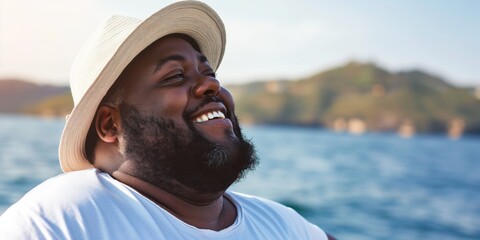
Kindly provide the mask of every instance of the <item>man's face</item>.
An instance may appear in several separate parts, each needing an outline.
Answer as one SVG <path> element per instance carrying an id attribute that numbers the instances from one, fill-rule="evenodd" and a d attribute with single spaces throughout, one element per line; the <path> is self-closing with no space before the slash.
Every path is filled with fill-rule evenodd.
<path id="1" fill-rule="evenodd" d="M 137 56 L 122 73 L 119 80 L 124 81 L 124 99 L 119 107 L 125 145 L 123 150 L 127 159 L 133 163 L 137 177 L 164 188 L 168 191 L 179 192 L 184 187 L 203 193 L 210 193 L 223 191 L 232 183 L 243 176 L 245 171 L 254 167 L 257 159 L 252 145 L 244 139 L 235 116 L 232 96 L 221 87 L 205 57 L 192 47 L 190 43 L 179 37 L 167 37 L 157 41 Z"/>
<path id="2" fill-rule="evenodd" d="M 215 77 L 215 73 L 204 56 L 194 49 L 190 43 L 179 37 L 171 36 L 158 40 L 137 56 L 124 71 L 120 77 L 125 83 L 124 102 L 133 105 L 142 113 L 154 114 L 172 120 L 181 127 L 186 128 L 189 123 L 206 138 L 215 142 L 228 144 L 237 137 L 234 133 L 233 125 L 237 124 L 234 118 L 234 105 L 232 97 L 226 89 L 220 87 L 220 83 Z M 211 101 L 212 97 L 219 101 Z"/>

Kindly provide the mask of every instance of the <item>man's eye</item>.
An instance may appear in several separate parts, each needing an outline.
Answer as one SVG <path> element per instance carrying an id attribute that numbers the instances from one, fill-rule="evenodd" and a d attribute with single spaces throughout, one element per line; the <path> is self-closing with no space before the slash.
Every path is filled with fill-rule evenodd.
<path id="1" fill-rule="evenodd" d="M 209 76 L 215 78 L 216 78 L 216 73 L 214 72 L 210 72 L 205 74 L 207 76 Z"/>
<path id="2" fill-rule="evenodd" d="M 185 77 L 183 73 L 178 73 L 170 75 L 165 78 L 161 80 L 161 84 L 174 84 L 179 83 L 185 80 Z"/>
<path id="3" fill-rule="evenodd" d="M 180 79 L 183 79 L 184 77 L 184 75 L 182 74 L 174 74 L 176 75 L 171 76 L 164 80 Z"/>

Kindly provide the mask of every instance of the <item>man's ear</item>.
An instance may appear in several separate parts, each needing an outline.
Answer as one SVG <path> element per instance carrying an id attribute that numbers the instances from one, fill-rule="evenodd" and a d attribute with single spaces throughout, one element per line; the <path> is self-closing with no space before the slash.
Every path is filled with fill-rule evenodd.
<path id="1" fill-rule="evenodd" d="M 96 130 L 98 135 L 101 140 L 107 143 L 113 143 L 117 141 L 119 133 L 120 121 L 118 113 L 118 109 L 112 106 L 102 105 L 97 111 L 97 115 L 95 120 L 95 124 Z"/>

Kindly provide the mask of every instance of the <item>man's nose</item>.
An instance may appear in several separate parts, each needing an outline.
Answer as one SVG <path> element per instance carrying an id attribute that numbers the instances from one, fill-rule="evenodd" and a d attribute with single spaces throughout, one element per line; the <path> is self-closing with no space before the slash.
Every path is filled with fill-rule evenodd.
<path id="1" fill-rule="evenodd" d="M 200 98 L 206 96 L 214 96 L 218 95 L 221 88 L 220 83 L 217 79 L 211 76 L 199 76 L 197 80 L 193 90 L 194 94 L 195 97 Z"/>

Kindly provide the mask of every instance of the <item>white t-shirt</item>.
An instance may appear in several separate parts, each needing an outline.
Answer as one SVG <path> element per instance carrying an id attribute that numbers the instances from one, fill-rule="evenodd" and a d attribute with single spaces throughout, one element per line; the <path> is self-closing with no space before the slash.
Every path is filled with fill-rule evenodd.
<path id="1" fill-rule="evenodd" d="M 0 239 L 178 239 L 318 239 L 327 240 L 326 235 L 321 229 L 307 221 L 292 209 L 269 200 L 227 191 L 227 195 L 235 205 L 238 213 L 235 222 L 229 227 L 220 231 L 201 229 L 188 225 L 130 187 L 114 179 L 109 175 L 96 169 L 87 170 L 71 172 L 54 177 L 44 182 L 29 192 L 20 200 L 9 208 L 0 218 Z"/>

